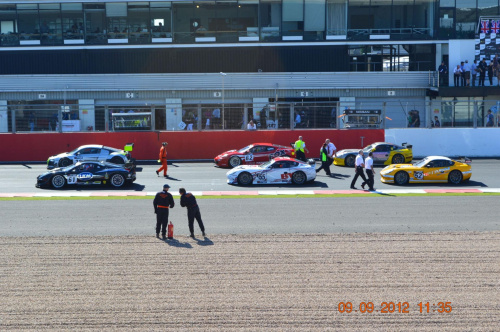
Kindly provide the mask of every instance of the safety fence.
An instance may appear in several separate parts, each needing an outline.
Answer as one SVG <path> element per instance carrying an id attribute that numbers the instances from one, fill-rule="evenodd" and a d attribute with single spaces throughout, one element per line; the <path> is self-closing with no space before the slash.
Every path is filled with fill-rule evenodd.
<path id="1" fill-rule="evenodd" d="M 84 105 L 77 102 L 62 104 L 10 104 L 0 107 L 0 132 L 113 132 L 136 131 L 195 131 L 218 130 L 276 130 L 343 129 L 431 128 L 436 127 L 456 128 L 499 127 L 499 120 L 500 101 L 466 97 L 464 98 L 442 98 L 441 100 L 407 99 L 385 101 L 380 99 L 356 98 L 351 101 L 254 103 L 250 104 L 240 103 L 155 105 L 141 106 Z"/>

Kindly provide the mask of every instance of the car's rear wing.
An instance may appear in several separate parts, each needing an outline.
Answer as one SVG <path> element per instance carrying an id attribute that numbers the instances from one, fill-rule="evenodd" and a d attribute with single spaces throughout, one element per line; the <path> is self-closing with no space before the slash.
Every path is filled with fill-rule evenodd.
<path id="1" fill-rule="evenodd" d="M 131 157 L 130 161 L 124 164 L 124 168 L 128 170 L 134 170 L 136 167 L 136 162 L 135 164 L 136 159 L 132 158 Z"/>
<path id="2" fill-rule="evenodd" d="M 406 148 L 411 150 L 412 149 L 412 145 L 410 145 L 406 142 L 405 142 L 401 144 L 403 145 L 402 146 Z"/>

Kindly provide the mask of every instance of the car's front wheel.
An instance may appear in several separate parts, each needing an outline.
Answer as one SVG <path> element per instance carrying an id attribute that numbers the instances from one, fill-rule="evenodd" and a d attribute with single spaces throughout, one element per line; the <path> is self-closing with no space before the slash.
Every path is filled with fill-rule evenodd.
<path id="1" fill-rule="evenodd" d="M 345 166 L 350 167 L 354 167 L 355 163 L 355 156 L 353 155 L 349 155 L 345 157 Z"/>
<path id="2" fill-rule="evenodd" d="M 448 177 L 448 181 L 453 184 L 457 185 L 461 183 L 463 178 L 463 174 L 459 171 L 457 170 L 451 171 Z"/>
<path id="3" fill-rule="evenodd" d="M 66 179 L 61 175 L 56 175 L 51 179 L 51 183 L 52 185 L 55 189 L 59 189 L 65 186 L 66 182 Z"/>
<path id="4" fill-rule="evenodd" d="M 403 171 L 400 171 L 396 173 L 394 177 L 394 183 L 398 185 L 404 185 L 408 183 L 409 181 L 409 176 L 407 172 Z"/>
<path id="5" fill-rule="evenodd" d="M 240 158 L 236 156 L 232 156 L 229 160 L 229 166 L 233 168 L 239 166 L 241 164 L 241 160 Z"/>
<path id="6" fill-rule="evenodd" d="M 112 187 L 118 188 L 122 187 L 125 183 L 125 179 L 123 175 L 119 174 L 113 174 L 110 179 L 110 183 Z"/>
<path id="7" fill-rule="evenodd" d="M 307 178 L 304 172 L 299 171 L 292 174 L 292 182 L 295 184 L 300 185 L 304 184 L 307 180 Z"/>
<path id="8" fill-rule="evenodd" d="M 401 154 L 397 154 L 393 156 L 392 160 L 392 164 L 401 164 L 405 162 L 405 157 Z"/>
<path id="9" fill-rule="evenodd" d="M 71 160 L 68 158 L 64 158 L 60 160 L 58 164 L 60 168 L 61 167 L 66 167 L 72 164 Z"/>
<path id="10" fill-rule="evenodd" d="M 251 174 L 247 172 L 243 172 L 238 175 L 238 183 L 241 185 L 249 185 L 253 182 L 253 178 Z"/>

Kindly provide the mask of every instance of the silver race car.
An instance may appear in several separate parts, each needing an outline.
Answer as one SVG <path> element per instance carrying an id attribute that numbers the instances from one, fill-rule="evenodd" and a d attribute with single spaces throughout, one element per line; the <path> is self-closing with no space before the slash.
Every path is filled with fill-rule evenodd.
<path id="1" fill-rule="evenodd" d="M 116 164 L 122 164 L 133 163 L 130 153 L 126 151 L 101 145 L 85 145 L 79 147 L 72 151 L 59 154 L 48 158 L 47 163 L 47 169 L 51 169 L 55 168 L 68 166 L 80 161 L 101 161 L 110 162 Z"/>
<path id="2" fill-rule="evenodd" d="M 255 184 L 303 184 L 309 181 L 313 181 L 316 177 L 315 166 L 290 157 L 279 157 L 260 165 L 245 165 L 239 166 L 227 172 L 227 183 L 230 184 L 248 185 Z"/>

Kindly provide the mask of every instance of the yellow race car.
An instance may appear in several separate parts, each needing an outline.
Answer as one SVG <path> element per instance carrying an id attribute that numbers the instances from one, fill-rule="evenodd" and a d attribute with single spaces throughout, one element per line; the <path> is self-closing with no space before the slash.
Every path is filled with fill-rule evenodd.
<path id="1" fill-rule="evenodd" d="M 363 150 L 365 159 L 371 151 L 373 154 L 373 159 L 374 165 L 385 165 L 396 164 L 409 163 L 413 160 L 412 147 L 413 146 L 403 142 L 401 146 L 392 143 L 382 142 L 378 142 L 367 146 Z M 333 163 L 334 165 L 341 166 L 354 167 L 356 157 L 360 149 L 345 149 L 337 152 Z"/>
<path id="2" fill-rule="evenodd" d="M 444 183 L 448 182 L 457 185 L 464 181 L 468 181 L 471 177 L 471 160 L 465 157 L 463 161 L 456 161 L 446 157 L 438 156 L 429 156 L 414 164 L 409 164 L 391 165 L 386 167 L 380 171 L 381 178 L 381 182 L 386 183 L 393 183 L 399 185 L 404 185 L 408 183 Z"/>

